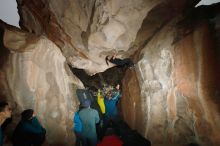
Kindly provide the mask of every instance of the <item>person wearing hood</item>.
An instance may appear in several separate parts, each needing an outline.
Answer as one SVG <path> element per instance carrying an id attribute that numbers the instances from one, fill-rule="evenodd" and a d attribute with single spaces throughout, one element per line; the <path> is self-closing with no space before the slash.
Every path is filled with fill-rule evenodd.
<path id="1" fill-rule="evenodd" d="M 87 138 L 88 142 L 88 145 L 91 146 L 96 146 L 97 142 L 97 135 L 96 128 L 96 124 L 98 124 L 100 119 L 99 116 L 98 111 L 94 109 L 93 109 L 90 107 L 91 103 L 92 102 L 88 99 L 86 99 L 82 104 L 83 109 L 80 110 L 79 115 L 81 119 L 82 123 L 82 135 Z"/>

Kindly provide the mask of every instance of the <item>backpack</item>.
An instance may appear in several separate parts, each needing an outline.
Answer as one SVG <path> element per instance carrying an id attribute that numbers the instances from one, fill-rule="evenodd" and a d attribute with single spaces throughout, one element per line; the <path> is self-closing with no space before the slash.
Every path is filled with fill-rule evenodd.
<path id="1" fill-rule="evenodd" d="M 82 102 L 83 104 L 85 100 L 88 99 L 92 102 L 93 100 L 93 98 L 89 90 L 85 89 L 78 89 L 76 90 L 76 94 L 78 98 L 78 99 L 82 105 Z"/>
<path id="2" fill-rule="evenodd" d="M 82 122 L 80 118 L 79 112 L 76 112 L 73 119 L 74 125 L 73 131 L 80 132 L 82 132 Z"/>

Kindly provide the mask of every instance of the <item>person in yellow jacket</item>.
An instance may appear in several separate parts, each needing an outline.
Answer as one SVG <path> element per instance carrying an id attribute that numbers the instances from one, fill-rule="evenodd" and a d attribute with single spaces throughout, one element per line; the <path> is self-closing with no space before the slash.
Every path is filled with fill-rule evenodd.
<path id="1" fill-rule="evenodd" d="M 105 114 L 105 106 L 103 94 L 102 96 L 101 93 L 100 89 L 98 89 L 97 98 L 97 102 L 101 110 L 101 113 L 104 114 Z"/>

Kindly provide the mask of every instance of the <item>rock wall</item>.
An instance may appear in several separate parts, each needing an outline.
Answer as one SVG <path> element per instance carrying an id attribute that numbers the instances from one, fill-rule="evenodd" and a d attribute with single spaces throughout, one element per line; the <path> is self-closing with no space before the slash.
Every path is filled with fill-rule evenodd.
<path id="1" fill-rule="evenodd" d="M 3 41 L 4 29 L 0 27 L 0 49 L 0 53 L 1 51 L 0 56 L 0 87 L 1 91 L 0 94 L 0 98 L 1 102 L 3 100 L 5 100 L 7 93 L 5 93 L 6 91 L 5 87 L 7 86 L 6 81 L 5 83 L 6 77 L 5 72 L 3 70 L 4 67 L 6 62 L 7 62 L 9 54 L 10 53 L 8 49 L 4 47 Z M 0 22 L 0 25 L 1 27 L 1 24 L 4 24 Z"/>
<path id="2" fill-rule="evenodd" d="M 120 57 L 131 57 L 136 64 L 135 70 L 127 70 L 123 80 L 122 114 L 124 119 L 133 128 L 137 130 L 154 144 L 169 143 L 185 144 L 191 142 L 196 142 L 202 145 L 215 146 L 220 145 L 219 104 L 219 61 L 219 14 L 219 6 L 211 7 L 205 11 L 201 8 L 193 8 L 200 0 L 153 0 L 149 1 L 143 0 L 59 0 L 54 1 L 48 0 L 17 0 L 21 19 L 20 23 L 22 30 L 27 30 L 26 34 L 22 31 L 7 29 L 4 36 L 4 51 L 7 47 L 11 52 L 5 51 L 5 58 L 0 60 L 1 65 L 0 76 L 0 87 L 5 95 L 10 98 L 18 112 L 26 108 L 34 108 L 43 124 L 48 130 L 47 138 L 50 143 L 65 143 L 69 145 L 73 144 L 74 137 L 71 131 L 72 123 L 72 114 L 76 109 L 76 100 L 75 91 L 77 87 L 83 88 L 82 83 L 75 76 L 70 74 L 67 63 L 76 68 L 84 69 L 90 75 L 104 71 L 114 65 L 107 66 L 104 60 L 106 55 L 112 54 L 115 50 Z"/>
<path id="3" fill-rule="evenodd" d="M 124 94 L 122 100 L 123 117 L 128 122 L 130 126 L 136 129 L 146 137 L 151 140 L 153 144 L 162 143 L 173 143 L 186 144 L 191 142 L 195 142 L 205 146 L 216 146 L 220 144 L 219 103 L 219 93 L 220 89 L 218 76 L 219 72 L 219 48 L 213 45 L 218 43 L 215 36 L 216 30 L 219 30 L 219 21 L 214 21 L 212 25 L 206 21 L 195 22 L 191 21 L 190 26 L 188 25 L 177 26 L 182 17 L 176 17 L 162 28 L 159 32 L 157 32 L 142 50 L 134 57 L 139 58 L 135 71 L 128 71 L 124 79 L 123 84 L 127 87 L 124 87 Z M 219 20 L 219 16 L 214 19 L 212 20 Z M 216 28 L 213 28 L 214 23 Z"/>
<path id="4" fill-rule="evenodd" d="M 59 0 L 55 1 L 45 0 L 17 0 L 18 4 L 18 7 L 21 19 L 20 24 L 22 29 L 24 29 L 31 33 L 40 34 L 45 33 L 49 39 L 56 43 L 61 49 L 69 64 L 70 64 L 74 67 L 84 69 L 91 75 L 100 72 L 102 72 L 112 66 L 107 66 L 104 60 L 106 55 L 112 54 L 116 50 L 119 54 L 119 56 L 126 57 L 132 54 L 136 51 L 137 48 L 135 43 L 136 35 L 140 28 L 143 20 L 148 16 L 150 11 L 154 10 L 150 19 L 147 19 L 151 28 L 151 30 L 147 32 L 149 36 L 165 22 L 180 12 L 186 7 L 190 7 L 199 0 L 190 1 L 184 0 L 177 2 L 173 0 L 154 0 L 150 1 L 142 0 L 107 0 L 109 1 L 101 0 Z M 154 19 L 154 15 L 158 17 L 163 16 L 158 19 Z"/>
<path id="5" fill-rule="evenodd" d="M 29 108 L 34 109 L 38 118 L 47 131 L 47 143 L 57 143 L 69 145 L 73 145 L 74 141 L 74 136 L 72 130 L 73 125 L 72 120 L 73 114 L 77 109 L 78 101 L 75 92 L 76 88 L 83 88 L 81 81 L 68 71 L 65 58 L 58 47 L 44 36 L 37 36 L 23 32 L 5 29 L 4 38 L 4 43 L 5 47 L 10 49 L 10 53 L 5 67 L 2 71 L 6 74 L 6 79 L 4 82 L 7 86 L 7 93 L 9 93 L 8 98 L 14 109 L 13 122 L 16 123 L 20 117 L 19 115 L 22 110 Z"/>

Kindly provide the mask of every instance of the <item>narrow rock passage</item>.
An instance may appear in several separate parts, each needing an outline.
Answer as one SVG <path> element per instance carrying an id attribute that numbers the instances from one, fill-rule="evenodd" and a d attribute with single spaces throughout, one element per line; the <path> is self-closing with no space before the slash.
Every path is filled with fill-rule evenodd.
<path id="1" fill-rule="evenodd" d="M 92 102 L 91 107 L 92 108 L 97 110 L 101 119 L 100 123 L 96 125 L 97 133 L 99 141 L 100 146 L 101 146 L 101 143 L 100 143 L 105 136 L 106 130 L 109 128 L 113 128 L 116 133 L 117 137 L 121 139 L 123 141 L 124 145 L 125 146 L 135 145 L 136 146 L 150 146 L 150 141 L 149 141 L 140 135 L 136 130 L 132 130 L 128 125 L 127 123 L 123 121 L 120 110 L 118 113 L 118 116 L 113 120 L 107 121 L 109 122 L 103 124 L 103 116 L 101 112 L 101 110 L 97 102 L 97 91 L 98 89 L 105 90 L 107 90 L 103 88 L 107 88 L 105 86 L 113 85 L 117 82 L 121 82 L 122 79 L 127 68 L 123 67 L 114 67 L 110 69 L 109 69 L 105 72 L 92 76 L 89 76 L 82 70 L 74 68 L 71 68 L 71 71 L 82 81 L 84 85 L 91 94 L 93 96 L 89 97 Z M 120 102 L 120 98 L 117 103 L 117 107 L 119 110 Z M 83 101 L 80 98 L 79 101 Z"/>
<path id="2" fill-rule="evenodd" d="M 123 146 L 175 146 L 199 146 L 199 145 L 192 143 L 191 143 L 187 145 L 178 145 L 170 143 L 164 144 L 152 144 L 149 140 L 145 138 L 140 134 L 139 134 L 137 130 L 133 129 L 130 128 L 128 124 L 124 121 L 122 117 L 123 117 L 121 110 L 121 103 L 120 99 L 117 105 L 118 111 L 118 115 L 116 119 L 106 125 L 101 125 L 101 123 L 100 123 L 96 125 L 97 129 L 97 133 L 99 141 L 99 142 L 98 146 L 102 146 L 100 142 L 101 142 L 103 138 L 106 131 L 109 127 L 114 129 L 116 132 L 117 137 L 121 139 L 123 142 Z M 101 111 L 99 106 L 97 102 L 97 91 L 98 89 L 102 89 L 106 85 L 113 85 L 117 82 L 121 82 L 121 81 L 125 76 L 124 77 L 127 68 L 115 67 L 111 68 L 104 72 L 91 76 L 87 75 L 85 71 L 80 69 L 72 68 L 70 67 L 71 71 L 82 81 L 85 87 L 91 94 L 92 95 L 91 100 L 92 101 L 91 108 L 96 109 L 101 117 L 102 117 Z"/>

